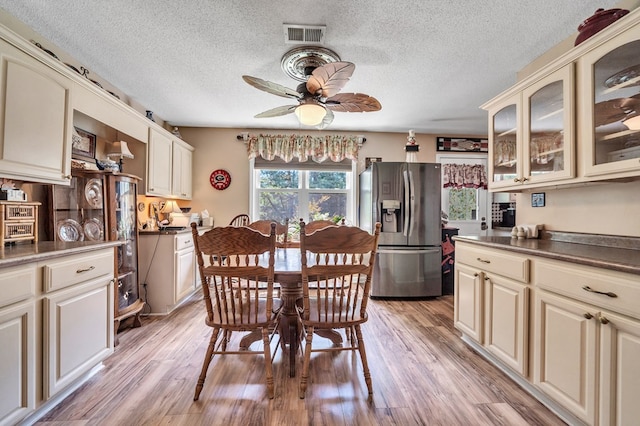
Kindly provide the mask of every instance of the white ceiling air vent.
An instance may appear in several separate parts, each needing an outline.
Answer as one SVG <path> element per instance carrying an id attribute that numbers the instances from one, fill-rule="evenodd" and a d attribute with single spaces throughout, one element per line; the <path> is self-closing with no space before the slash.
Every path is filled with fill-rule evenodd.
<path id="1" fill-rule="evenodd" d="M 323 44 L 326 30 L 326 26 L 313 26 L 305 25 L 283 24 L 285 40 L 285 44 Z"/>

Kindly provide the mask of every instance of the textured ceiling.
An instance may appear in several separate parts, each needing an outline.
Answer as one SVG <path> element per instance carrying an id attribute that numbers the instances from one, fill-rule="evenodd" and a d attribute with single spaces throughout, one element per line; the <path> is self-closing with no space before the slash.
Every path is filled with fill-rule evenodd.
<path id="1" fill-rule="evenodd" d="M 337 113 L 328 130 L 406 132 L 409 128 L 421 133 L 448 134 L 487 134 L 487 116 L 478 106 L 514 84 L 518 71 L 547 50 L 568 37 L 575 35 L 579 24 L 600 8 L 614 8 L 617 2 L 612 0 L 418 0 L 390 2 L 386 0 L 265 1 L 259 0 L 157 0 L 153 1 L 121 0 L 86 1 L 74 0 L 0 0 L 0 7 L 70 55 L 87 68 L 172 125 L 189 126 L 296 129 L 301 127 L 292 113 L 284 117 L 256 119 L 255 114 L 291 102 L 286 99 L 259 91 L 244 82 L 240 76 L 247 74 L 293 88 L 299 83 L 283 73 L 279 64 L 283 54 L 295 46 L 284 44 L 283 24 L 326 25 L 325 46 L 356 66 L 353 76 L 341 92 L 361 92 L 376 97 L 382 104 L 382 111 L 367 113 Z"/>

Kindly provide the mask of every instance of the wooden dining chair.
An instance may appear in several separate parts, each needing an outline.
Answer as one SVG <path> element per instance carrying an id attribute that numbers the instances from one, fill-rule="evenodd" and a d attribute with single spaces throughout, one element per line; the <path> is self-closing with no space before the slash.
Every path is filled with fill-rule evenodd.
<path id="1" fill-rule="evenodd" d="M 272 220 L 258 220 L 250 223 L 245 226 L 256 230 L 264 234 L 268 235 L 271 227 L 271 223 L 276 223 L 275 233 L 276 231 L 276 247 L 285 247 L 288 239 L 288 219 L 286 219 L 284 224 L 282 224 Z"/>
<path id="2" fill-rule="evenodd" d="M 345 226 L 329 226 L 309 234 L 305 232 L 306 226 L 303 221 L 301 233 L 301 268 L 303 295 L 302 308 L 298 310 L 300 321 L 303 327 L 303 334 L 305 341 L 304 358 L 299 390 L 299 397 L 304 399 L 308 383 L 311 352 L 342 351 L 346 350 L 359 352 L 369 396 L 373 393 L 372 384 L 361 327 L 367 320 L 367 307 L 381 224 L 376 223 L 373 235 L 357 227 Z M 314 348 L 313 343 L 314 333 L 320 330 L 343 330 L 348 341 L 342 346 Z"/>
<path id="3" fill-rule="evenodd" d="M 274 392 L 271 351 L 271 341 L 278 326 L 281 311 L 273 309 L 273 288 L 275 253 L 275 223 L 267 236 L 246 227 L 216 227 L 199 236 L 196 224 L 191 225 L 206 311 L 205 323 L 213 329 L 199 378 L 195 390 L 194 400 L 198 400 L 204 384 L 208 368 L 215 354 L 233 354 L 238 355 L 262 353 L 264 355 L 267 392 L 269 398 L 273 398 Z M 263 347 L 259 350 L 241 350 L 229 351 L 227 346 L 233 331 L 261 333 Z M 260 283 L 266 283 L 266 292 L 260 290 Z"/>
<path id="4" fill-rule="evenodd" d="M 314 232 L 317 230 L 322 229 L 328 227 L 337 227 L 338 224 L 330 220 L 316 220 L 308 222 L 304 226 L 304 230 L 307 235 Z M 301 227 L 304 222 L 303 219 L 300 219 Z"/>
<path id="5" fill-rule="evenodd" d="M 234 226 L 238 227 L 239 226 L 246 226 L 250 223 L 250 219 L 248 215 L 246 214 L 238 214 L 233 218 L 229 224 L 230 226 Z"/>

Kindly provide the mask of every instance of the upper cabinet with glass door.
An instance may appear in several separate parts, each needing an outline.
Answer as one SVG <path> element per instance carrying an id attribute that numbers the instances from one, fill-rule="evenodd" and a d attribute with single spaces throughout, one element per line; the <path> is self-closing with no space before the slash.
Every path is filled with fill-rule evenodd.
<path id="1" fill-rule="evenodd" d="M 580 104 L 584 117 L 581 128 L 583 141 L 588 148 L 583 155 L 585 175 L 594 178 L 626 177 L 640 175 L 640 22 L 607 40 L 581 57 L 578 62 L 583 96 Z"/>
<path id="2" fill-rule="evenodd" d="M 490 142 L 489 148 L 490 168 L 490 180 L 489 184 L 491 188 L 507 188 L 519 184 L 522 175 L 522 171 L 518 159 L 522 157 L 521 148 L 520 114 L 521 110 L 521 96 L 519 93 L 495 105 L 489 112 Z"/>
<path id="3" fill-rule="evenodd" d="M 569 64 L 497 101 L 488 103 L 490 135 L 490 189 L 522 190 L 526 187 L 546 182 L 555 182 L 575 176 L 573 111 L 574 103 L 574 89 L 573 64 Z"/>

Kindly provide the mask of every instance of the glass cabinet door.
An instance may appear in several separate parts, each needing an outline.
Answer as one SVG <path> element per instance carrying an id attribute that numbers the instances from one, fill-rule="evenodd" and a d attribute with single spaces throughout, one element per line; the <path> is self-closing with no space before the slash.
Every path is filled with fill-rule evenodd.
<path id="1" fill-rule="evenodd" d="M 627 31 L 583 56 L 581 64 L 583 80 L 589 87 L 585 109 L 594 120 L 588 120 L 584 127 L 587 140 L 592 148 L 587 151 L 585 170 L 587 176 L 626 172 L 637 175 L 640 170 L 640 31 Z"/>
<path id="2" fill-rule="evenodd" d="M 54 240 L 66 242 L 83 241 L 103 241 L 105 237 L 105 192 L 104 179 L 102 175 L 74 171 L 69 186 L 52 185 L 52 231 Z"/>
<path id="3" fill-rule="evenodd" d="M 575 176 L 574 146 L 573 95 L 573 64 L 569 64 L 557 71 L 526 88 L 523 92 L 523 115 L 524 119 L 523 134 L 524 147 L 523 168 L 523 177 L 522 182 L 531 183 L 556 180 Z"/>
<path id="4" fill-rule="evenodd" d="M 118 270 L 117 299 L 118 312 L 122 312 L 138 301 L 139 297 L 138 276 L 137 271 L 138 259 L 136 201 L 137 184 L 135 180 L 122 176 L 109 176 L 109 183 L 112 197 L 111 239 L 125 242 L 117 250 L 118 257 L 117 262 Z"/>
<path id="5" fill-rule="evenodd" d="M 518 124 L 520 119 L 519 102 L 520 95 L 508 100 L 496 108 L 496 112 L 490 114 L 490 126 L 491 130 L 490 147 L 490 168 L 491 184 L 493 188 L 514 186 L 519 184 L 521 175 L 521 171 L 518 165 L 518 160 L 521 156 L 519 138 L 520 137 Z"/>

